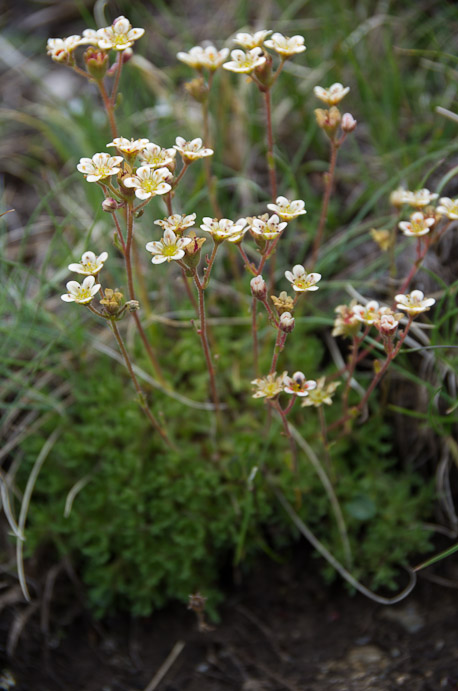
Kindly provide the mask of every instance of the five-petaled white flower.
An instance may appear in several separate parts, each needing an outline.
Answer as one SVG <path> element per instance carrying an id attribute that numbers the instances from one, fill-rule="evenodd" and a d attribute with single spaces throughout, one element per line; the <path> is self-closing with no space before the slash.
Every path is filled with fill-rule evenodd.
<path id="1" fill-rule="evenodd" d="M 264 397 L 268 399 L 272 399 L 282 392 L 284 387 L 284 381 L 287 373 L 286 371 L 279 375 L 273 373 L 261 378 L 257 378 L 250 383 L 257 389 L 253 395 L 254 398 L 259 398 Z"/>
<path id="2" fill-rule="evenodd" d="M 188 53 L 184 52 L 180 52 L 177 54 L 177 58 L 191 67 L 197 69 L 207 68 L 213 71 L 220 67 L 229 54 L 229 49 L 225 48 L 219 51 L 211 44 L 206 46 L 196 46 L 190 49 Z"/>
<path id="3" fill-rule="evenodd" d="M 213 150 L 209 148 L 203 147 L 203 143 L 201 138 L 196 138 L 190 141 L 186 141 L 183 137 L 177 137 L 174 147 L 181 155 L 183 159 L 187 164 L 201 158 L 213 155 Z"/>
<path id="4" fill-rule="evenodd" d="M 332 398 L 336 390 L 341 382 L 332 382 L 326 385 L 324 376 L 317 380 L 315 389 L 309 391 L 309 395 L 305 397 L 302 403 L 302 406 L 313 406 L 318 408 L 324 404 L 328 405 L 332 405 Z"/>
<path id="5" fill-rule="evenodd" d="M 176 155 L 176 149 L 172 148 L 162 148 L 156 144 L 151 142 L 146 145 L 140 153 L 140 157 L 144 165 L 148 165 L 155 168 L 163 167 L 173 163 Z"/>
<path id="6" fill-rule="evenodd" d="M 218 242 L 225 240 L 232 242 L 239 242 L 248 228 L 246 226 L 246 218 L 240 218 L 235 222 L 227 218 L 219 219 L 208 217 L 204 217 L 200 228 L 206 232 L 210 233 L 215 241 Z"/>
<path id="7" fill-rule="evenodd" d="M 308 396 L 310 391 L 316 389 L 317 383 L 315 380 L 307 380 L 303 372 L 297 371 L 290 377 L 286 376 L 284 380 L 284 391 L 287 393 L 297 395 L 301 397 Z"/>
<path id="8" fill-rule="evenodd" d="M 166 261 L 179 260 L 184 256 L 185 252 L 183 248 L 191 242 L 191 238 L 187 237 L 178 237 L 171 229 L 165 230 L 163 238 L 159 241 L 153 241 L 146 244 L 146 250 L 153 255 L 152 259 L 152 263 L 159 264 Z"/>
<path id="9" fill-rule="evenodd" d="M 318 86 L 314 87 L 314 93 L 316 97 L 330 106 L 337 105 L 345 96 L 350 90 L 350 87 L 343 87 L 342 83 L 337 83 L 332 84 L 328 89 Z"/>
<path id="10" fill-rule="evenodd" d="M 85 275 L 97 275 L 104 265 L 104 264 L 108 257 L 108 253 L 104 252 L 97 256 L 91 251 L 86 251 L 82 256 L 80 263 L 73 263 L 68 266 L 68 269 L 77 273 Z"/>
<path id="11" fill-rule="evenodd" d="M 413 317 L 418 314 L 429 310 L 430 307 L 436 303 L 435 298 L 425 298 L 423 292 L 419 290 L 414 290 L 409 294 L 405 295 L 401 294 L 395 296 L 396 306 L 397 308 L 406 312 Z"/>
<path id="12" fill-rule="evenodd" d="M 458 198 L 454 199 L 444 197 L 439 199 L 439 204 L 436 209 L 438 213 L 445 216 L 451 220 L 458 220 Z"/>
<path id="13" fill-rule="evenodd" d="M 196 214 L 195 213 L 187 215 L 174 214 L 162 220 L 158 220 L 154 221 L 155 224 L 160 226 L 165 230 L 169 229 L 176 233 L 180 234 L 186 229 L 191 227 L 195 225 Z"/>
<path id="14" fill-rule="evenodd" d="M 421 190 L 413 191 L 405 190 L 403 196 L 403 202 L 415 208 L 421 208 L 428 205 L 439 196 L 437 193 L 432 193 L 426 188 L 419 189 Z"/>
<path id="15" fill-rule="evenodd" d="M 66 38 L 50 38 L 47 42 L 47 53 L 53 61 L 60 62 L 65 62 L 70 60 L 74 51 L 77 47 L 85 42 L 79 35 L 73 35 Z"/>
<path id="16" fill-rule="evenodd" d="M 418 211 L 412 214 L 409 222 L 400 222 L 398 225 L 404 235 L 417 237 L 422 236 L 430 232 L 431 227 L 435 224 L 435 218 L 426 216 L 422 212 Z"/>
<path id="17" fill-rule="evenodd" d="M 104 50 L 112 49 L 122 51 L 132 46 L 134 42 L 142 36 L 145 30 L 142 28 L 133 28 L 129 21 L 123 15 L 114 20 L 113 24 L 109 27 L 102 28 L 97 31 L 98 43 L 99 47 Z"/>
<path id="18" fill-rule="evenodd" d="M 93 275 L 89 275 L 84 279 L 82 284 L 80 284 L 76 281 L 69 281 L 66 285 L 68 293 L 61 295 L 61 299 L 66 302 L 76 302 L 82 304 L 87 304 L 92 301 L 93 298 L 100 289 L 101 285 L 95 283 L 95 278 Z"/>
<path id="19" fill-rule="evenodd" d="M 144 138 L 142 139 L 129 139 L 122 137 L 117 137 L 111 142 L 106 145 L 108 147 L 115 147 L 119 151 L 125 154 L 129 155 L 136 154 L 144 150 L 149 143 L 149 139 Z"/>
<path id="20" fill-rule="evenodd" d="M 259 218 L 254 218 L 251 224 L 250 223 L 252 232 L 268 240 L 274 239 L 278 237 L 287 225 L 287 221 L 280 222 L 278 215 L 274 214 L 267 220 L 263 220 Z"/>
<path id="21" fill-rule="evenodd" d="M 352 306 L 352 311 L 358 321 L 364 323 L 368 325 L 372 325 L 376 323 L 380 320 L 381 313 L 379 304 L 376 300 L 371 300 L 364 305 L 358 304 Z"/>
<path id="22" fill-rule="evenodd" d="M 319 288 L 316 284 L 321 278 L 321 274 L 317 273 L 312 273 L 308 274 L 302 265 L 294 265 L 292 272 L 288 271 L 285 272 L 285 276 L 292 284 L 293 289 L 298 292 L 315 291 Z"/>
<path id="23" fill-rule="evenodd" d="M 171 190 L 171 185 L 166 181 L 171 175 L 169 168 L 152 169 L 149 165 L 145 165 L 138 168 L 134 176 L 124 178 L 122 182 L 126 188 L 135 188 L 135 196 L 141 200 L 145 200 L 157 195 L 161 195 L 165 194 Z"/>
<path id="24" fill-rule="evenodd" d="M 289 37 L 285 36 L 278 32 L 275 32 L 270 39 L 264 42 L 265 47 L 272 49 L 285 59 L 293 56 L 294 55 L 305 51 L 306 47 L 304 44 L 304 36 L 296 35 Z"/>
<path id="25" fill-rule="evenodd" d="M 91 158 L 81 158 L 77 168 L 78 171 L 84 174 L 88 182 L 96 182 L 118 173 L 121 171 L 120 165 L 124 159 L 120 156 L 115 156 L 111 157 L 108 153 L 97 153 Z"/>
<path id="26" fill-rule="evenodd" d="M 275 203 L 271 203 L 267 205 L 267 209 L 274 211 L 280 217 L 282 221 L 289 221 L 294 219 L 303 214 L 308 213 L 305 209 L 305 202 L 302 200 L 289 200 L 282 196 L 278 196 Z"/>
<path id="27" fill-rule="evenodd" d="M 251 50 L 257 47 L 261 47 L 265 39 L 273 32 L 270 30 L 261 30 L 254 33 L 255 34 L 241 32 L 236 34 L 235 38 L 233 40 L 245 50 Z"/>
<path id="28" fill-rule="evenodd" d="M 238 49 L 231 51 L 232 60 L 223 64 L 223 68 L 232 72 L 248 74 L 252 72 L 258 67 L 262 65 L 266 62 L 266 58 L 261 48 L 260 47 L 256 47 L 246 52 Z"/>

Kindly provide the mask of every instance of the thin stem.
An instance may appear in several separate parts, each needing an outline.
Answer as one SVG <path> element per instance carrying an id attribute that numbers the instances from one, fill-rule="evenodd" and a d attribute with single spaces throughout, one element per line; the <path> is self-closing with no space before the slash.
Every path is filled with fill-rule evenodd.
<path id="1" fill-rule="evenodd" d="M 322 238 L 325 225 L 327 219 L 328 207 L 332 192 L 339 144 L 336 140 L 331 140 L 331 151 L 330 164 L 326 180 L 326 186 L 324 194 L 317 233 L 315 237 L 311 258 L 309 264 L 310 270 L 312 270 L 316 262 L 319 250 L 321 246 Z"/>
<path id="2" fill-rule="evenodd" d="M 256 377 L 259 377 L 260 373 L 259 368 L 258 338 L 257 327 L 257 298 L 253 296 L 252 301 L 252 323 L 253 345 L 253 357 L 254 369 Z"/>
<path id="3" fill-rule="evenodd" d="M 124 239 L 120 225 L 118 219 L 116 215 L 116 212 L 112 212 L 112 216 L 114 220 L 118 236 L 124 254 L 125 256 L 126 251 L 126 247 Z"/>
<path id="4" fill-rule="evenodd" d="M 292 464 L 294 472 L 297 476 L 298 466 L 297 450 L 295 442 L 291 433 L 287 419 L 286 412 L 282 408 L 278 400 L 274 399 L 271 403 L 280 415 L 284 430 L 289 443 L 292 456 Z"/>
<path id="5" fill-rule="evenodd" d="M 266 310 L 273 325 L 277 328 L 278 328 L 278 321 L 269 304 L 267 300 L 267 296 L 265 298 L 261 300 Z"/>
<path id="6" fill-rule="evenodd" d="M 419 236 L 417 243 L 417 258 L 411 269 L 409 273 L 402 284 L 399 293 L 401 294 L 405 293 L 405 292 L 413 278 L 420 268 L 423 261 L 425 257 L 429 247 L 429 243 L 427 241 L 422 251 L 421 247 L 421 239 Z"/>
<path id="7" fill-rule="evenodd" d="M 327 472 L 329 476 L 332 481 L 334 480 L 334 476 L 328 442 L 326 421 L 323 406 L 318 406 L 317 410 L 319 418 L 321 438 L 323 446 L 324 452 L 325 464 Z"/>
<path id="8" fill-rule="evenodd" d="M 413 316 L 409 315 L 408 322 L 404 330 L 401 334 L 398 342 L 389 354 L 380 368 L 373 378 L 365 394 L 358 404 L 353 410 L 346 413 L 338 420 L 331 425 L 328 429 L 331 430 L 345 423 L 349 420 L 358 415 L 366 406 L 372 392 L 384 375 L 391 363 L 398 354 L 407 335 L 413 320 Z"/>
<path id="9" fill-rule="evenodd" d="M 129 202 L 127 209 L 127 237 L 125 245 L 125 260 L 128 284 L 129 300 L 136 300 L 132 271 L 131 252 L 133 236 L 133 225 L 134 217 L 132 211 L 132 206 L 133 202 Z M 142 326 L 139 316 L 137 312 L 133 312 L 134 321 L 139 332 L 140 336 L 152 365 L 160 382 L 163 386 L 167 387 L 167 383 L 164 378 L 158 361 L 150 343 Z"/>
<path id="10" fill-rule="evenodd" d="M 246 253 L 241 244 L 240 242 L 237 246 L 241 255 L 244 260 L 245 264 L 244 265 L 247 270 L 253 275 L 255 276 L 259 275 L 257 270 L 253 263 L 251 263 Z"/>
<path id="11" fill-rule="evenodd" d="M 270 182 L 272 202 L 275 202 L 277 197 L 277 185 L 274 156 L 273 147 L 274 147 L 271 110 L 271 93 L 270 88 L 264 91 L 264 96 L 266 112 L 266 117 L 267 139 L 268 144 L 267 153 L 267 160 Z"/>
<path id="12" fill-rule="evenodd" d="M 207 156 L 204 161 L 204 167 L 210 202 L 212 207 L 213 212 L 217 218 L 222 217 L 222 213 L 218 204 L 214 180 L 211 173 L 211 157 Z M 207 87 L 208 88 L 207 97 L 202 103 L 203 137 L 204 146 L 211 148 L 211 141 L 209 123 L 209 98 L 214 76 L 214 72 L 211 71 L 208 78 Z"/>
<path id="13" fill-rule="evenodd" d="M 276 370 L 277 363 L 279 355 L 283 348 L 285 343 L 287 334 L 279 329 L 278 328 L 276 341 L 274 349 L 271 366 L 269 374 L 273 374 Z"/>
<path id="14" fill-rule="evenodd" d="M 175 180 L 173 184 L 173 190 L 175 190 L 177 186 L 183 177 L 187 170 L 189 166 L 189 163 L 184 160 L 183 162 L 183 166 L 178 176 Z M 167 196 L 171 196 L 170 192 Z"/>
<path id="15" fill-rule="evenodd" d="M 99 89 L 108 118 L 112 135 L 114 139 L 118 137 L 117 127 L 114 115 L 114 110 L 110 98 L 107 93 L 105 86 L 102 80 L 97 80 L 97 84 Z"/>
<path id="16" fill-rule="evenodd" d="M 209 374 L 211 394 L 217 417 L 219 414 L 219 402 L 216 385 L 215 374 L 208 342 L 207 325 L 205 309 L 204 292 L 204 288 L 195 271 L 193 277 L 198 292 L 199 300 L 199 311 L 200 327 L 198 330 L 201 340 Z"/>
<path id="17" fill-rule="evenodd" d="M 206 268 L 205 273 L 204 279 L 202 285 L 203 291 L 207 288 L 210 278 L 211 271 L 216 255 L 218 248 L 220 243 L 214 242 L 214 244 L 212 252 Z"/>
<path id="18" fill-rule="evenodd" d="M 110 319 L 110 324 L 124 359 L 128 371 L 138 395 L 138 400 L 139 404 L 147 416 L 152 425 L 158 432 L 166 444 L 171 448 L 175 448 L 167 435 L 167 434 L 151 411 L 146 403 L 146 398 L 141 388 L 132 366 L 129 356 L 115 321 Z"/>
<path id="19" fill-rule="evenodd" d="M 118 60 L 114 82 L 110 99 L 111 107 L 114 108 L 118 90 L 122 70 L 123 62 L 123 57 L 121 51 L 118 54 Z"/>
<path id="20" fill-rule="evenodd" d="M 198 314 L 199 310 L 197 302 L 189 284 L 185 269 L 181 267 L 182 276 L 184 285 L 188 296 L 195 310 L 196 314 Z"/>

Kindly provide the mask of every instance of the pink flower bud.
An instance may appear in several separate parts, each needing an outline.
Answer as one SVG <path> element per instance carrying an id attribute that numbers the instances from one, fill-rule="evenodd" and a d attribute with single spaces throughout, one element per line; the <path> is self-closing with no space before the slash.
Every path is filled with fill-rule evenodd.
<path id="1" fill-rule="evenodd" d="M 119 205 L 117 201 L 113 198 L 109 197 L 109 198 L 104 199 L 102 203 L 102 207 L 103 211 L 110 213 L 112 213 L 119 208 Z"/>
<path id="2" fill-rule="evenodd" d="M 279 329 L 286 333 L 290 333 L 294 328 L 295 324 L 295 320 L 289 312 L 285 312 L 280 316 L 279 323 Z"/>
<path id="3" fill-rule="evenodd" d="M 267 286 L 264 280 L 261 275 L 257 275 L 250 282 L 251 292 L 254 297 L 260 300 L 265 300 L 267 293 Z"/>
<path id="4" fill-rule="evenodd" d="M 349 133 L 351 132 L 356 128 L 357 122 L 350 113 L 345 113 L 342 117 L 341 123 L 341 127 L 344 133 Z"/>

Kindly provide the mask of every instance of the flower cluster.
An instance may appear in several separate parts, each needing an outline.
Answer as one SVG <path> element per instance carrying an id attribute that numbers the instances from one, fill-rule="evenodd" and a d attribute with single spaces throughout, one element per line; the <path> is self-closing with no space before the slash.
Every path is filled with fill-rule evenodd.
<path id="1" fill-rule="evenodd" d="M 47 44 L 47 53 L 54 61 L 64 63 L 72 64 L 73 60 L 73 53 L 78 46 L 85 45 L 91 45 L 105 51 L 110 50 L 123 51 L 132 46 L 134 42 L 144 35 L 144 28 L 133 28 L 129 21 L 123 15 L 114 20 L 112 25 L 98 30 L 84 29 L 82 36 L 78 35 L 73 35 L 64 39 L 58 38 L 49 38 Z"/>

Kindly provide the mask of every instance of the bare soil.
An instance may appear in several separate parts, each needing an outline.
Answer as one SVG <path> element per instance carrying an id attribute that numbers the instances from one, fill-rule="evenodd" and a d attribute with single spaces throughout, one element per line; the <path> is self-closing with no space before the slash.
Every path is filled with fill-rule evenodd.
<path id="1" fill-rule="evenodd" d="M 399 605 L 388 607 L 377 605 L 359 595 L 350 595 L 340 583 L 327 587 L 317 574 L 317 561 L 303 548 L 289 563 L 278 564 L 265 559 L 255 570 L 227 589 L 220 622 L 207 631 L 200 631 L 194 613 L 178 605 L 144 619 L 133 619 L 123 615 L 95 623 L 69 595 L 64 576 L 59 578 L 49 609 L 48 636 L 43 636 L 39 609 L 31 615 L 22 632 L 13 657 L 8 659 L 3 652 L 3 672 L 13 675 L 10 684 L 0 679 L 0 689 L 12 688 L 16 691 L 260 691 L 391 691 L 397 689 L 408 691 L 458 691 L 458 643 L 456 590 L 423 579 L 409 597 Z M 0 625 L 3 651 L 17 619 L 17 611 L 11 609 Z"/>

